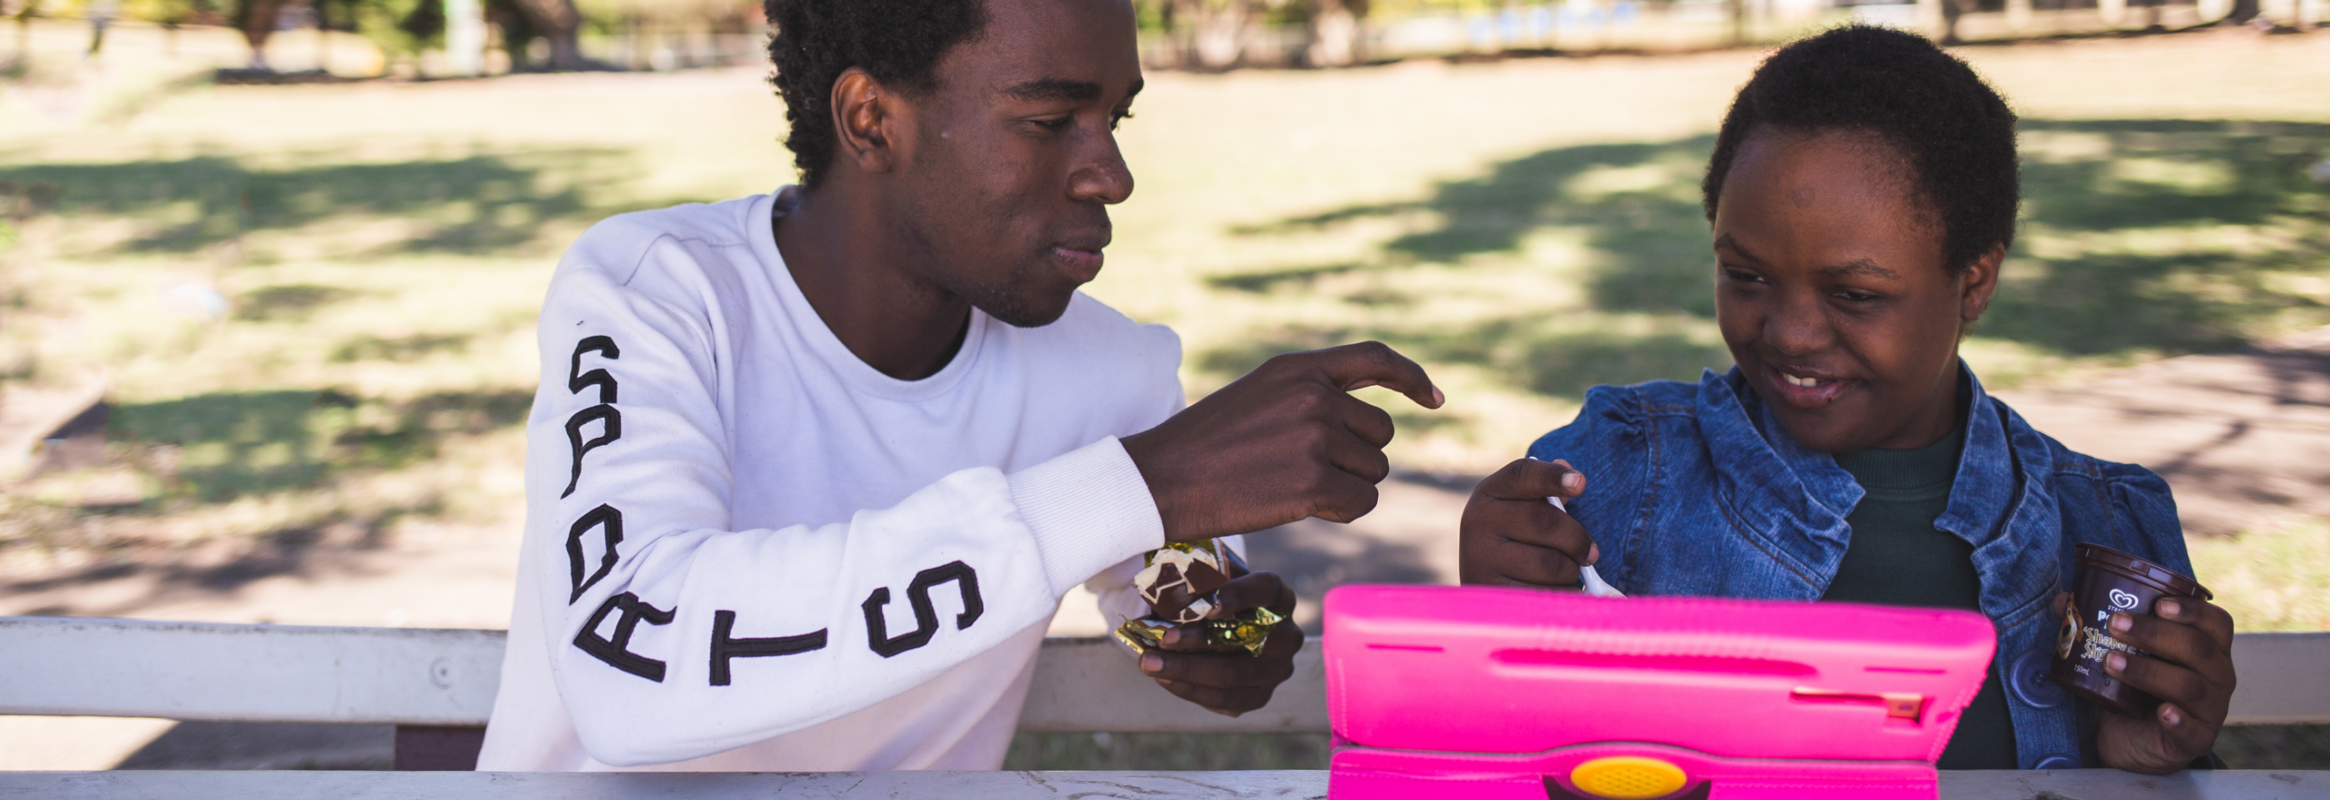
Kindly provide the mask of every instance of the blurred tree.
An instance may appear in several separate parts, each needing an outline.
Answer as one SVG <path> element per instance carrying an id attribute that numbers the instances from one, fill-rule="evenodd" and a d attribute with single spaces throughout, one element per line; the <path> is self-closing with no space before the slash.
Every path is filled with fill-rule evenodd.
<path id="1" fill-rule="evenodd" d="M 265 45 L 279 26 L 281 11 L 299 0 L 233 0 L 234 6 L 229 16 L 231 24 L 242 34 L 251 51 L 250 68 L 256 70 L 269 70 L 265 57 Z"/>
<path id="2" fill-rule="evenodd" d="M 1355 63 L 1363 57 L 1361 50 L 1364 21 L 1369 11 L 1369 0 L 1307 0 L 1307 30 L 1309 41 L 1304 60 L 1309 66 L 1320 67 L 1343 66 Z"/>
<path id="3" fill-rule="evenodd" d="M 19 66 L 30 63 L 30 38 L 29 33 L 31 20 L 41 13 L 42 0 L 17 0 L 18 5 L 10 15 L 14 17 L 17 23 L 15 58 Z"/>
<path id="4" fill-rule="evenodd" d="M 164 30 L 166 54 L 173 57 L 178 53 L 178 31 L 185 24 L 215 24 L 220 22 L 216 0 L 129 0 L 122 5 L 122 13 L 126 16 L 155 23 Z"/>
<path id="5" fill-rule="evenodd" d="M 539 36 L 549 43 L 549 59 L 545 67 L 552 71 L 567 71 L 583 69 L 590 65 L 580 51 L 579 38 L 583 17 L 572 0 L 500 0 L 516 11 L 526 40 Z M 504 25 L 504 40 L 508 47 L 513 64 L 523 63 L 526 41 L 512 39 L 513 25 Z"/>
<path id="6" fill-rule="evenodd" d="M 1242 58 L 1249 28 L 1260 22 L 1262 3 L 1258 0 L 1156 0 L 1160 5 L 1158 16 L 1168 43 L 1168 59 L 1175 66 L 1204 69 L 1227 69 L 1236 65 Z"/>
<path id="7" fill-rule="evenodd" d="M 445 29 L 445 20 L 442 0 L 351 0 L 354 30 L 379 48 L 385 60 L 391 63 L 417 61 L 421 52 L 439 44 Z"/>

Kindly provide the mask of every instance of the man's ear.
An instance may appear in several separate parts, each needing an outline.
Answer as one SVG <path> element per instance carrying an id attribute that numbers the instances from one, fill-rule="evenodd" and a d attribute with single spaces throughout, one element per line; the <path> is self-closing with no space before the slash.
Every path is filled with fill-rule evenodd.
<path id="1" fill-rule="evenodd" d="M 877 81 L 863 69 L 852 67 L 837 78 L 833 87 L 830 104 L 839 145 L 834 157 L 868 173 L 887 173 L 901 160 L 895 148 L 901 141 L 901 115 L 903 98 Z"/>
<path id="2" fill-rule="evenodd" d="M 1985 312 L 1998 285 L 2000 271 L 2007 248 L 2002 244 L 1994 247 L 1977 258 L 1964 270 L 1959 279 L 1959 287 L 1962 321 L 1969 323 L 1977 321 Z"/>

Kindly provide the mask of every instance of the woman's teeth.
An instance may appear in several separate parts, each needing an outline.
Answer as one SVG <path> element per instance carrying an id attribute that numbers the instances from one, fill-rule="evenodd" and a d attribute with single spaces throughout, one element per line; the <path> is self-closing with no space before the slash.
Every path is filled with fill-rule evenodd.
<path id="1" fill-rule="evenodd" d="M 1785 382 L 1795 386 L 1808 388 L 1821 385 L 1824 382 L 1810 378 L 1802 378 L 1784 373 L 1779 373 Z"/>

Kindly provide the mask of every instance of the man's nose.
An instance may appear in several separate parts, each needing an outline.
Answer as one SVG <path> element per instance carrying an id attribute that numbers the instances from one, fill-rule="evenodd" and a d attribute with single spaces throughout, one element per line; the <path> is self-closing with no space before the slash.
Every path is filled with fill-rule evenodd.
<path id="1" fill-rule="evenodd" d="M 1069 190 L 1072 198 L 1078 201 L 1111 205 L 1124 202 L 1134 190 L 1134 180 L 1112 136 L 1105 136 L 1096 152 L 1071 174 Z"/>

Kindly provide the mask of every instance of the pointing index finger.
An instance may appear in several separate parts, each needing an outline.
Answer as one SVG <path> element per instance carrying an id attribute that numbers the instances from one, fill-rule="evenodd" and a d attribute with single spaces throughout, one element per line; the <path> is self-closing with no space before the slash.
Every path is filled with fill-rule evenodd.
<path id="1" fill-rule="evenodd" d="M 1382 386 L 1401 393 L 1425 408 L 1437 409 L 1445 403 L 1444 395 L 1433 383 L 1421 366 L 1381 342 L 1369 341 L 1317 351 L 1317 366 L 1329 383 L 1346 392 L 1373 386 Z"/>

